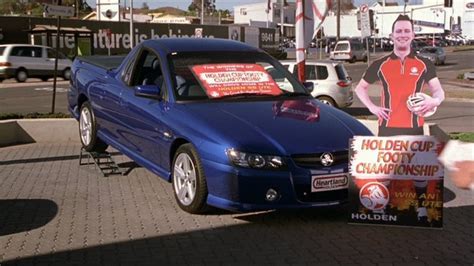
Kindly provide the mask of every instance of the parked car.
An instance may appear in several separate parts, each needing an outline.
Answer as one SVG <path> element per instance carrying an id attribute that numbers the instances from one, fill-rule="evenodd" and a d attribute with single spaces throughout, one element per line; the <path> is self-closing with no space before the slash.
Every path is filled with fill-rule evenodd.
<path id="1" fill-rule="evenodd" d="M 305 68 L 305 77 L 307 82 L 313 82 L 313 87 L 312 96 L 324 103 L 332 106 L 341 108 L 350 106 L 353 102 L 352 82 L 342 62 L 326 60 L 311 61 L 307 60 Z M 279 61 L 296 77 L 298 77 L 298 69 L 295 61 Z M 274 78 L 277 83 L 282 81 Z"/>
<path id="2" fill-rule="evenodd" d="M 414 52 L 418 52 L 423 48 L 427 46 L 429 46 L 423 41 L 418 39 L 414 39 L 411 44 L 412 51 Z"/>
<path id="3" fill-rule="evenodd" d="M 19 82 L 25 82 L 30 77 L 40 78 L 45 81 L 54 76 L 54 69 L 55 65 L 56 51 L 49 47 L 36 45 L 22 44 L 8 44 L 6 45 L 0 45 L 0 81 L 9 78 L 14 78 Z M 59 52 L 58 59 L 58 76 L 62 76 L 65 80 L 69 80 L 71 73 L 71 67 L 72 61 L 63 54 Z"/>
<path id="4" fill-rule="evenodd" d="M 445 65 L 446 55 L 444 51 L 443 48 L 439 47 L 434 47 L 426 46 L 419 50 L 418 56 L 419 55 L 420 56 L 428 59 L 436 65 Z"/>
<path id="5" fill-rule="evenodd" d="M 330 54 L 330 59 L 335 60 L 344 60 L 353 63 L 357 61 L 362 61 L 367 62 L 368 57 L 366 49 L 363 47 L 362 43 L 353 41 L 344 40 L 336 43 L 334 50 Z"/>
<path id="6" fill-rule="evenodd" d="M 183 210 L 192 213 L 203 213 L 208 206 L 237 211 L 242 211 L 329 206 L 346 202 L 348 179 L 348 140 L 356 135 L 372 135 L 367 128 L 351 116 L 313 99 L 306 88 L 274 58 L 259 49 L 237 41 L 218 39 L 169 38 L 145 41 L 137 45 L 117 68 L 104 68 L 84 58 L 76 58 L 72 66 L 71 86 L 68 93 L 69 111 L 79 122 L 80 139 L 84 150 L 102 152 L 110 145 L 152 172 L 171 182 L 177 203 Z M 275 82 L 265 69 L 273 69 L 287 81 L 284 87 Z"/>

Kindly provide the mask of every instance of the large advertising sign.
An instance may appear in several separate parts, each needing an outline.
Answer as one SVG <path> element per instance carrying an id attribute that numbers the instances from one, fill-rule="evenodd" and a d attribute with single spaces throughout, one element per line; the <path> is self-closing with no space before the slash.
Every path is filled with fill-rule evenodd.
<path id="1" fill-rule="evenodd" d="M 77 54 L 78 45 L 76 42 L 75 30 L 78 38 L 84 38 L 82 31 L 91 31 L 91 50 L 93 54 L 108 54 L 109 50 L 113 54 L 125 54 L 129 52 L 131 48 L 131 39 L 133 36 L 133 43 L 136 44 L 148 39 L 179 38 L 214 38 L 231 39 L 249 43 L 254 46 L 270 51 L 277 48 L 277 41 L 274 34 L 276 29 L 256 28 L 246 29 L 250 27 L 219 25 L 181 24 L 155 23 L 134 23 L 134 35 L 130 36 L 130 26 L 129 22 L 64 19 L 60 23 L 63 28 L 69 28 L 74 31 L 61 35 L 59 45 L 59 49 L 66 54 Z M 1 33 L 0 44 L 9 43 L 31 43 L 33 40 L 35 44 L 51 46 L 55 46 L 55 31 L 51 33 L 37 33 L 32 36 L 31 30 L 41 25 L 56 26 L 56 20 L 52 18 L 26 17 L 11 17 L 0 16 Z"/>
<path id="2" fill-rule="evenodd" d="M 203 65 L 197 65 L 190 68 L 203 87 L 210 98 L 216 98 L 240 94 L 252 94 L 275 95 L 281 94 L 281 91 L 276 83 L 272 78 L 265 70 L 262 66 L 255 64 L 207 64 Z"/>
<path id="3" fill-rule="evenodd" d="M 444 170 L 442 164 L 437 159 L 442 148 L 442 144 L 433 137 L 429 136 L 411 136 L 375 137 L 357 136 L 350 142 L 350 174 L 356 186 L 358 192 L 351 201 L 354 205 L 350 207 L 349 223 L 375 224 L 442 228 L 443 198 L 443 184 Z"/>

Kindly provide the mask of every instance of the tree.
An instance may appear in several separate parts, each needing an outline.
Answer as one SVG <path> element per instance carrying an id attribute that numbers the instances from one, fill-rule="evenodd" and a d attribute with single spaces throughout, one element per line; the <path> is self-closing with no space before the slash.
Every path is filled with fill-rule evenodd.
<path id="1" fill-rule="evenodd" d="M 340 1 L 340 5 L 341 11 L 342 14 L 346 14 L 350 12 L 352 10 L 356 8 L 353 3 L 353 0 L 334 0 L 333 3 L 331 10 L 332 11 L 335 13 L 337 13 L 338 6 L 338 2 Z"/>
<path id="2" fill-rule="evenodd" d="M 147 2 L 143 2 L 142 5 L 142 9 L 147 10 L 149 10 L 149 6 L 148 6 Z"/>
<path id="3" fill-rule="evenodd" d="M 188 11 L 192 12 L 195 11 L 201 11 L 202 4 L 204 4 L 204 11 L 208 13 L 211 12 L 215 11 L 215 0 L 193 0 L 193 1 L 188 7 Z M 204 3 L 201 2 L 204 1 Z"/>

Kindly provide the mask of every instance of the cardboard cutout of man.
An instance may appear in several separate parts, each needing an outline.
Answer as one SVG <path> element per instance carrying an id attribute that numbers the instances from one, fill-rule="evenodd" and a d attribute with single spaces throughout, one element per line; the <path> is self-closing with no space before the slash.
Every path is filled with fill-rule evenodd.
<path id="1" fill-rule="evenodd" d="M 437 77 L 435 68 L 432 62 L 427 59 L 417 56 L 411 49 L 411 43 L 414 38 L 413 24 L 409 17 L 405 15 L 399 15 L 393 24 L 391 38 L 394 44 L 394 49 L 392 53 L 372 63 L 355 89 L 356 94 L 364 105 L 368 108 L 370 112 L 377 116 L 379 120 L 379 136 L 410 135 L 423 135 L 424 116 L 439 106 L 444 99 L 444 92 Z M 383 86 L 381 98 L 381 106 L 374 104 L 371 100 L 368 94 L 368 86 L 378 80 L 380 80 Z M 410 97 L 422 92 L 424 84 L 427 84 L 433 97 L 424 97 L 417 103 L 413 107 L 412 112 L 407 105 L 407 101 Z"/>
<path id="2" fill-rule="evenodd" d="M 411 135 L 423 135 L 424 118 L 428 113 L 432 114 L 444 99 L 444 92 L 436 75 L 435 65 L 427 59 L 417 56 L 411 49 L 411 44 L 415 36 L 413 23 L 407 15 L 399 15 L 393 24 L 391 38 L 394 44 L 394 48 L 392 53 L 373 62 L 366 71 L 363 77 L 355 89 L 356 94 L 364 105 L 368 108 L 370 112 L 378 117 L 379 123 L 379 136 Z M 419 221 L 427 221 L 427 210 L 422 205 L 422 197 L 426 194 L 428 181 L 424 180 L 413 180 L 418 201 L 417 215 Z M 380 106 L 373 103 L 368 94 L 368 86 L 378 80 L 381 82 L 383 87 Z M 432 97 L 421 93 L 425 84 L 429 87 Z M 412 106 L 406 103 L 415 96 L 419 96 L 417 101 L 412 101 Z M 388 185 L 389 181 L 384 183 Z"/>

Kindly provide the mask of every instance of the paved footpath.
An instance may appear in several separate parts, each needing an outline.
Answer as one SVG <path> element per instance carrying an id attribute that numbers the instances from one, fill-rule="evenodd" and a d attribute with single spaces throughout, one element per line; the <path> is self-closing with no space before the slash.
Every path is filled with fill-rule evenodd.
<path id="1" fill-rule="evenodd" d="M 180 210 L 174 200 L 171 185 L 143 168 L 133 168 L 126 157 L 118 156 L 123 165 L 133 169 L 125 176 L 115 175 L 103 178 L 93 167 L 78 165 L 79 143 L 31 144 L 0 148 L 0 265 L 173 265 L 177 264 L 246 265 L 284 264 L 339 265 L 474 265 L 474 198 L 472 192 L 456 189 L 448 178 L 445 182 L 445 201 L 444 226 L 443 230 L 353 225 L 346 224 L 346 208 L 236 214 L 216 210 L 208 215 L 190 215 Z"/>

